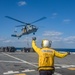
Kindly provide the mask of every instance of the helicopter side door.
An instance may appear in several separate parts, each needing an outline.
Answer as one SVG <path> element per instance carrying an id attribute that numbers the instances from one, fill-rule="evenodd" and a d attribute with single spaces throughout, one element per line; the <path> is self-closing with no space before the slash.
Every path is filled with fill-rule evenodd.
<path id="1" fill-rule="evenodd" d="M 27 25 L 27 31 L 29 34 L 32 30 L 33 29 L 31 25 Z"/>

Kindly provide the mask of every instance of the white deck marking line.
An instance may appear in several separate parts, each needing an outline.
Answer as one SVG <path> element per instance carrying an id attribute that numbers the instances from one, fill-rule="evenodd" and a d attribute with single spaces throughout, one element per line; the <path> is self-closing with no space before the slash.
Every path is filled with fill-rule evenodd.
<path id="1" fill-rule="evenodd" d="M 71 68 L 75 67 L 75 65 L 65 65 L 61 66 L 61 68 Z"/>
<path id="2" fill-rule="evenodd" d="M 21 72 L 31 72 L 36 70 L 31 69 L 33 70 L 26 69 Z"/>
<path id="3" fill-rule="evenodd" d="M 3 53 L 3 54 L 8 56 L 17 60 L 19 60 L 24 63 L 26 63 L 35 67 L 39 67 L 38 66 L 26 61 L 16 57 L 10 55 L 5 53 Z"/>
<path id="4" fill-rule="evenodd" d="M 2 73 L 4 74 L 8 74 L 6 75 L 10 74 L 19 73 L 19 71 L 9 71 L 7 72 Z"/>
<path id="5" fill-rule="evenodd" d="M 61 67 L 55 67 L 55 69 L 61 69 Z"/>
<path id="6" fill-rule="evenodd" d="M 61 74 L 56 72 L 52 75 L 63 75 Z"/>
<path id="7" fill-rule="evenodd" d="M 22 63 L 24 62 L 14 61 L 10 61 L 0 60 L 0 62 L 4 62 L 15 63 Z"/>
<path id="8" fill-rule="evenodd" d="M 55 64 L 56 66 L 60 66 L 62 68 L 66 68 L 75 67 L 75 65 L 71 65 L 65 64 Z"/>

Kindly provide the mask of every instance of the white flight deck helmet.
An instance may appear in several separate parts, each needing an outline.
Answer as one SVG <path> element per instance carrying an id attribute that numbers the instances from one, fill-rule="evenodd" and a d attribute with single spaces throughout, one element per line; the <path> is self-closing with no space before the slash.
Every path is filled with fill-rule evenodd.
<path id="1" fill-rule="evenodd" d="M 51 45 L 52 41 L 46 40 L 42 40 L 42 45 L 41 43 L 42 47 L 49 47 L 47 48 L 51 47 Z"/>

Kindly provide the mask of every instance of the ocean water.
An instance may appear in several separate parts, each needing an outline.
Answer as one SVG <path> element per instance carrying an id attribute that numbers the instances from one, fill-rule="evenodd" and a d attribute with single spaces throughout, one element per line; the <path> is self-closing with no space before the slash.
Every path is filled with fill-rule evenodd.
<path id="1" fill-rule="evenodd" d="M 65 48 L 67 49 L 63 48 L 53 48 L 58 51 L 70 52 L 75 52 L 75 49 L 71 49 Z M 17 46 L 16 50 L 22 50 L 24 48 L 18 48 Z"/>
<path id="2" fill-rule="evenodd" d="M 24 48 L 18 48 L 17 46 L 16 50 L 22 50 Z"/>
<path id="3" fill-rule="evenodd" d="M 58 48 L 60 49 L 56 48 L 55 50 L 60 51 L 71 52 L 75 52 L 75 49 L 69 49 L 67 48 L 68 49 L 63 48 L 65 49 L 61 48 Z"/>

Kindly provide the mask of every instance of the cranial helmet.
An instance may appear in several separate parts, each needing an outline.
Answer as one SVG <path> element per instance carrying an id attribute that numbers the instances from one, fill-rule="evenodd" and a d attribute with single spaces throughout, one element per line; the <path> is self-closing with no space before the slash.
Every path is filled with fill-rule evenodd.
<path id="1" fill-rule="evenodd" d="M 51 47 L 51 45 L 52 41 L 46 40 L 42 40 L 42 42 L 41 46 L 44 47 Z"/>

